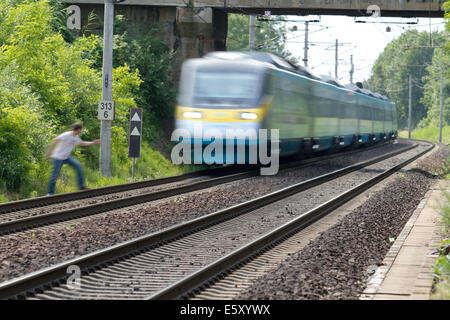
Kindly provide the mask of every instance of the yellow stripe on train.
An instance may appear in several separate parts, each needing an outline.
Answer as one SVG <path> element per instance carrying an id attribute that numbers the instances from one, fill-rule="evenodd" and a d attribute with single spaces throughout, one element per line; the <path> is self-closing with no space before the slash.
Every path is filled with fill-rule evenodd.
<path id="1" fill-rule="evenodd" d="M 197 121 L 220 122 L 258 122 L 263 120 L 271 106 L 272 99 L 266 97 L 260 107 L 256 108 L 236 108 L 224 109 L 202 108 L 196 108 L 177 105 L 175 112 L 176 119 Z"/>

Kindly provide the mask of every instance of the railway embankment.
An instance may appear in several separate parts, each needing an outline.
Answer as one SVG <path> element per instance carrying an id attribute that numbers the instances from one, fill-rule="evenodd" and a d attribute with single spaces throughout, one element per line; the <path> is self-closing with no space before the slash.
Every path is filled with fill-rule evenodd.
<path id="1" fill-rule="evenodd" d="M 391 144 L 371 150 L 341 157 L 308 167 L 299 170 L 295 168 L 282 171 L 277 176 L 261 176 L 242 180 L 191 193 L 111 211 L 103 215 L 98 215 L 58 224 L 49 228 L 37 228 L 4 237 L 0 246 L 1 251 L 0 258 L 3 262 L 0 266 L 0 281 L 4 281 L 78 256 L 150 233 L 184 221 L 197 218 L 214 211 L 244 202 L 274 191 L 348 165 L 383 155 L 409 145 L 404 141 L 396 145 Z"/>
<path id="2" fill-rule="evenodd" d="M 0 275 L 11 280 L 2 283 L 2 296 L 36 299 L 162 299 L 184 298 L 203 299 L 321 299 L 360 299 L 366 290 L 365 298 L 384 298 L 378 292 L 386 279 L 393 278 L 385 271 L 396 270 L 395 261 L 397 257 L 406 271 L 394 279 L 411 274 L 409 256 L 417 258 L 423 250 L 406 246 L 406 254 L 398 243 L 417 231 L 403 231 L 417 221 L 438 223 L 432 219 L 418 217 L 417 208 L 424 207 L 430 192 L 441 179 L 439 169 L 450 154 L 450 149 L 445 146 L 434 147 L 428 142 L 401 140 L 392 146 L 397 151 L 386 153 L 386 146 L 331 159 L 325 159 L 302 166 L 283 170 L 275 177 L 251 177 L 165 199 L 129 206 L 103 213 L 2 236 L 3 243 L 10 243 L 15 250 L 5 251 L 7 266 L 2 263 Z M 66 280 L 66 267 L 76 265 L 83 271 L 81 278 L 82 286 L 74 291 Z M 192 214 L 185 223 L 179 223 L 183 213 Z M 156 224 L 157 218 L 165 218 L 166 227 Z M 418 244 L 430 248 L 434 244 L 423 240 Z M 411 297 L 409 293 L 400 294 L 393 292 L 392 296 Z M 159 208 L 156 215 L 150 214 L 149 208 Z M 122 234 L 131 240 L 123 242 L 118 237 Z M 271 261 L 260 263 L 263 256 L 268 256 Z M 68 252 L 77 258 L 68 260 Z M 151 224 L 144 224 L 146 216 Z M 146 234 L 140 238 L 135 232 Z M 158 231 L 150 234 L 148 228 Z M 332 171 L 324 175 L 321 170 Z M 400 248 L 395 255 L 390 252 Z M 429 241 L 437 238 L 429 235 Z M 357 163 L 347 166 L 348 161 Z M 416 283 L 410 279 L 406 283 Z"/>
<path id="3" fill-rule="evenodd" d="M 433 286 L 437 279 L 434 267 L 442 253 L 439 249 L 441 245 L 443 236 L 442 231 L 442 210 L 445 199 L 444 193 L 450 191 L 450 180 L 438 180 L 431 188 L 419 204 L 384 258 L 383 263 L 370 278 L 361 299 L 382 300 L 402 299 L 427 300 L 433 296 L 435 290 Z M 434 297 L 439 299 L 439 295 Z"/>
<path id="4" fill-rule="evenodd" d="M 439 226 L 439 220 L 436 212 L 423 216 L 418 214 L 438 208 L 432 204 L 432 195 L 440 181 L 439 171 L 450 154 L 450 148 L 440 145 L 438 149 L 431 154 L 406 167 L 388 179 L 380 189 L 379 185 L 376 191 L 368 191 L 365 197 L 359 198 L 360 204 L 339 221 L 282 262 L 278 267 L 261 277 L 234 299 L 350 299 L 354 300 L 361 298 L 363 293 L 365 298 L 410 299 L 427 298 L 431 292 L 434 262 L 439 241 L 436 230 Z M 420 228 L 428 228 L 430 233 L 419 235 Z M 425 222 L 431 225 L 420 225 Z"/>

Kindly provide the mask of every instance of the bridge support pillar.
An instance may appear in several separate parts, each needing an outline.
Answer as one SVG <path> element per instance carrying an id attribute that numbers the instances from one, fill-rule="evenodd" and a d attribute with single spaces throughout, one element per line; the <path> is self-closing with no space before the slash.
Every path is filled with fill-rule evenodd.
<path id="1" fill-rule="evenodd" d="M 178 50 L 181 59 L 200 57 L 212 51 L 226 50 L 227 20 L 227 16 L 224 12 L 210 8 L 176 8 L 176 24 L 180 42 L 180 46 Z"/>
<path id="2" fill-rule="evenodd" d="M 168 46 L 177 52 L 178 60 L 178 65 L 175 69 L 175 79 L 177 79 L 181 63 L 186 59 L 200 57 L 212 51 L 217 51 L 226 50 L 226 41 L 228 25 L 227 13 L 219 9 L 209 8 L 167 7 L 143 6 L 122 5 L 115 8 L 116 13 L 125 16 L 130 23 L 143 27 L 150 27 L 154 23 L 159 23 L 163 25 L 165 31 L 163 37 Z M 80 5 L 82 14 L 82 26 L 88 26 L 85 31 L 93 33 L 101 34 L 101 22 L 103 15 L 103 5 L 93 4 L 95 5 L 84 4 Z M 95 13 L 97 19 L 89 24 L 88 19 L 90 12 Z"/>

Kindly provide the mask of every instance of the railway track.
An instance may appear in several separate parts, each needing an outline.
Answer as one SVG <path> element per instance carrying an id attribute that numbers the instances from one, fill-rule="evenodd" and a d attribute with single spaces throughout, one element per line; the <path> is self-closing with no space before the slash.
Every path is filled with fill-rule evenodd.
<path id="1" fill-rule="evenodd" d="M 218 185 L 243 179 L 259 175 L 260 168 L 254 165 L 233 166 L 211 169 L 170 177 L 95 189 L 52 196 L 7 203 L 0 205 L 0 235 L 4 235 L 27 230 L 33 228 L 50 225 L 101 213 L 134 205 L 213 187 Z M 343 153 L 338 153 L 307 159 L 290 161 L 281 164 L 280 171 L 296 167 L 301 168 L 322 161 L 340 157 Z M 348 152 L 344 155 L 353 154 L 382 146 L 383 144 Z M 111 195 L 110 199 L 102 199 L 106 195 Z M 162 187 L 162 190 L 153 190 L 157 186 Z M 56 204 L 61 204 L 61 207 L 52 207 Z M 93 199 L 88 201 L 82 199 Z M 130 193 L 131 191 L 137 194 Z"/>
<path id="2" fill-rule="evenodd" d="M 78 200 L 90 198 L 116 193 L 152 187 L 166 185 L 174 183 L 212 176 L 218 177 L 247 171 L 250 169 L 257 169 L 253 166 L 244 166 L 244 168 L 236 166 L 229 166 L 204 170 L 173 176 L 155 179 L 117 185 L 97 188 L 88 190 L 74 192 L 41 197 L 16 201 L 4 203 L 0 204 L 0 214 L 10 213 L 25 210 L 53 205 L 60 203 L 65 203 Z"/>
<path id="3" fill-rule="evenodd" d="M 433 145 L 416 152 L 417 144 L 383 156 L 338 170 L 291 186 L 264 196 L 166 229 L 52 266 L 0 284 L 0 298 L 25 297 L 40 299 L 96 299 L 174 299 L 185 295 L 235 266 L 242 263 L 286 237 L 314 221 L 432 149 Z M 341 177 L 362 172 L 373 175 L 370 179 L 363 178 L 360 184 L 314 208 L 298 216 L 270 217 L 263 212 L 265 207 L 278 204 L 281 200 L 317 186 L 335 182 Z M 68 275 L 67 271 L 72 265 L 82 270 L 81 288 L 73 290 L 66 287 Z M 406 157 L 406 159 L 396 159 L 396 165 L 393 166 L 384 162 L 397 155 Z M 375 164 L 385 166 L 381 173 L 369 167 Z M 265 230 L 259 230 L 260 225 L 267 225 Z M 232 230 L 234 235 L 230 236 L 226 230 Z"/>

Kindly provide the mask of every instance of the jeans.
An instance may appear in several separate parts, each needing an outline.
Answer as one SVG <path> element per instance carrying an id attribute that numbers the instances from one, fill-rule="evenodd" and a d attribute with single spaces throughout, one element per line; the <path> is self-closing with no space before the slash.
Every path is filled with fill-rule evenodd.
<path id="1" fill-rule="evenodd" d="M 56 181 L 62 168 L 63 164 L 68 164 L 76 169 L 78 178 L 78 187 L 80 188 L 84 186 L 84 179 L 80 162 L 70 157 L 64 160 L 53 159 L 54 166 L 53 167 L 53 171 L 51 176 L 48 190 L 48 194 L 53 195 L 55 190 Z"/>

